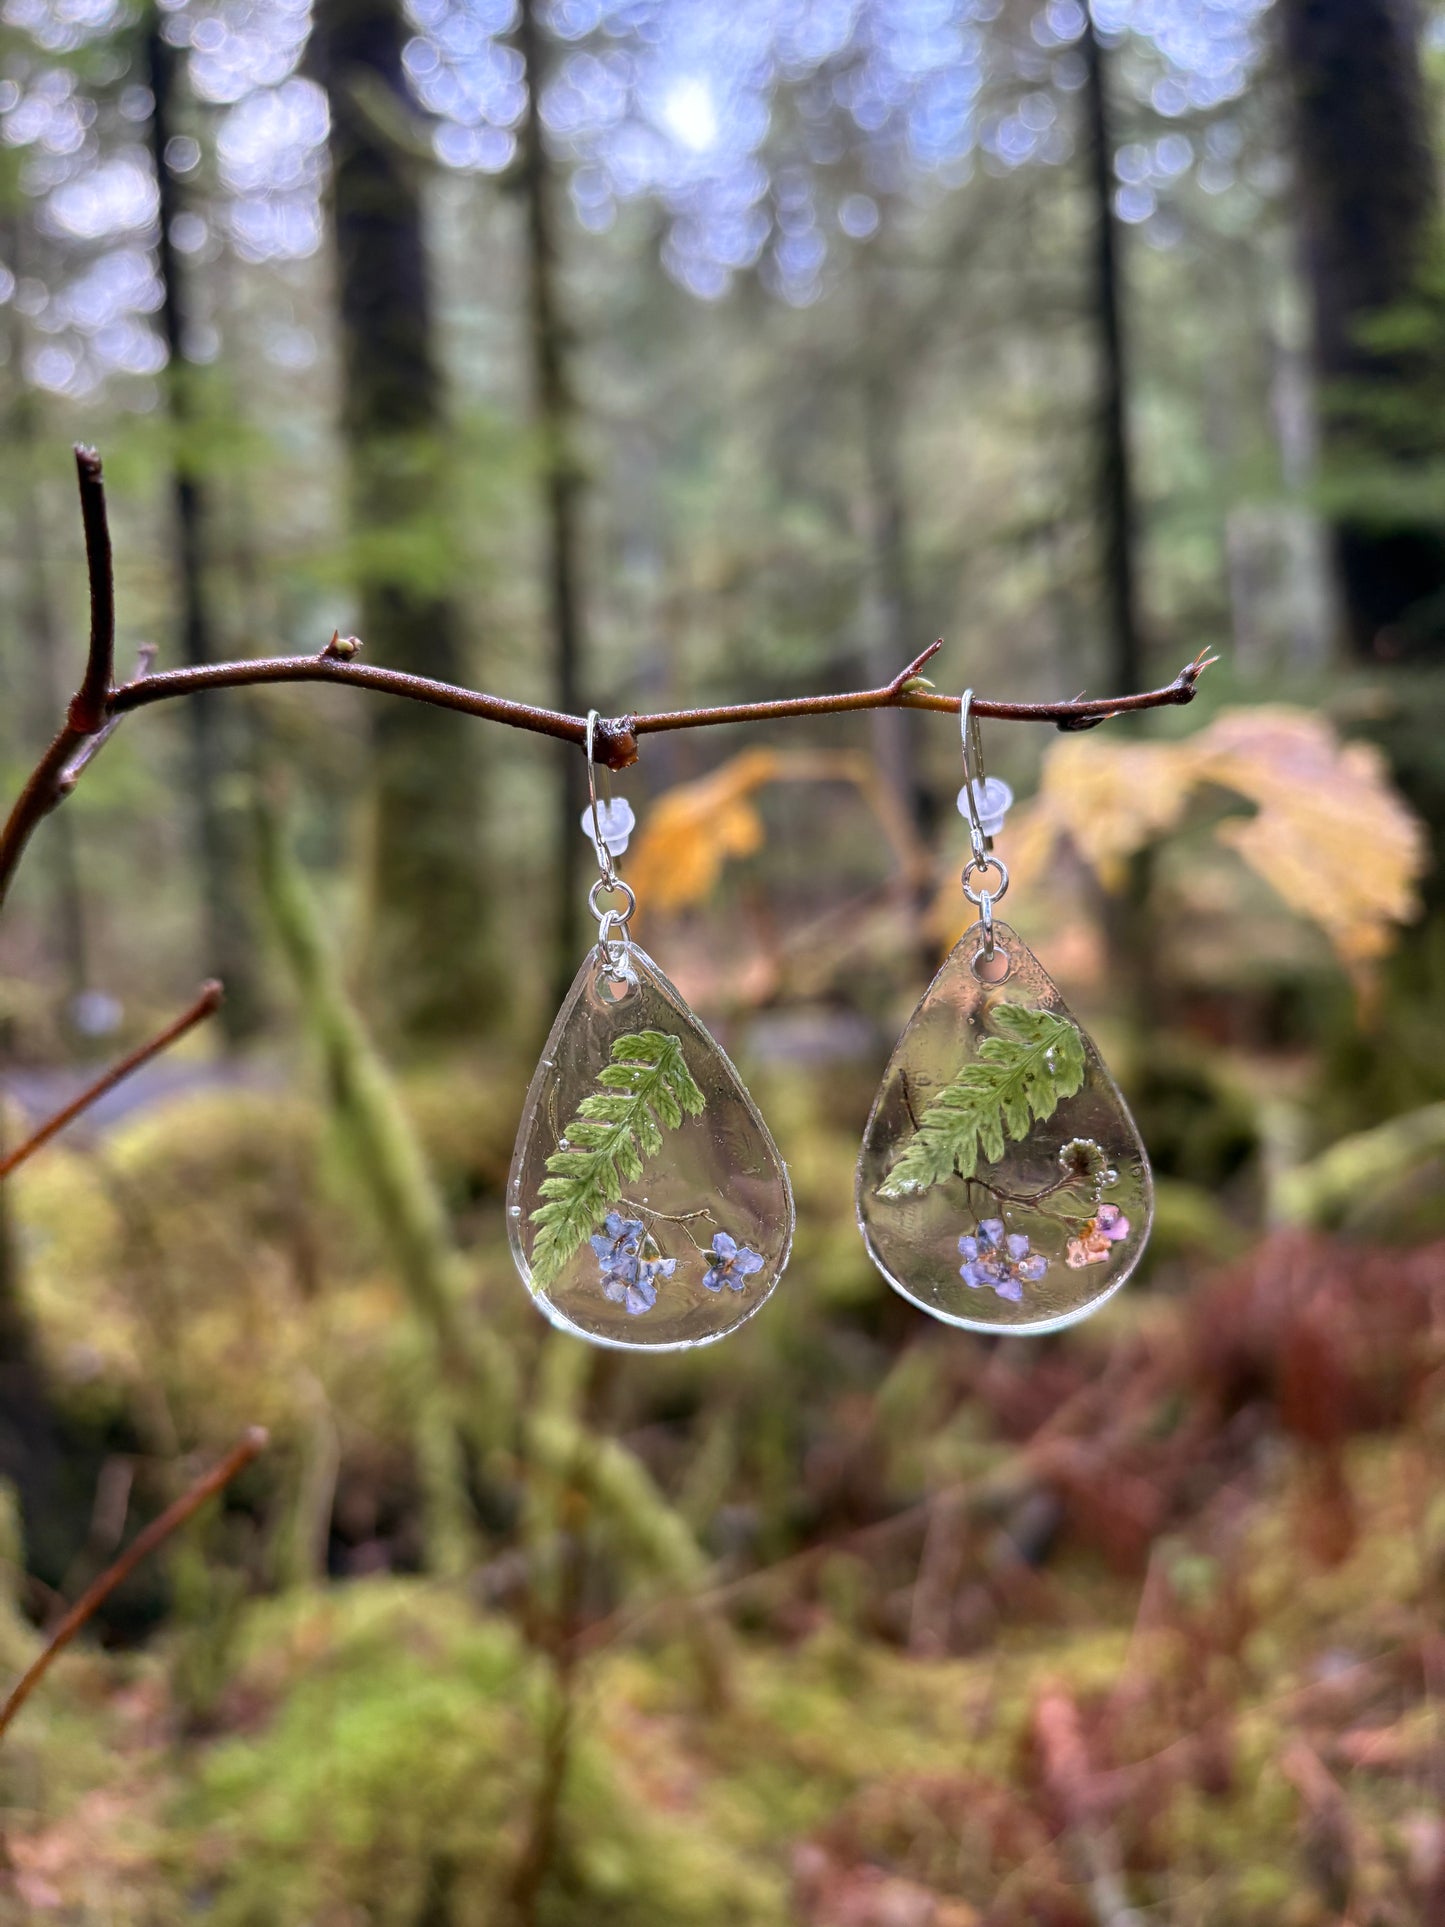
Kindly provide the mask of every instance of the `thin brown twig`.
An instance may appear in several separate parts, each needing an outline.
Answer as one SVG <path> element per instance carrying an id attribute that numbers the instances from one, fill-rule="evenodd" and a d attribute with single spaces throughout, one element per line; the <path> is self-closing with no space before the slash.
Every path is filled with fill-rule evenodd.
<path id="1" fill-rule="evenodd" d="M 219 981 L 211 980 L 204 984 L 195 999 L 185 1012 L 164 1029 L 108 1069 L 70 1103 L 47 1120 L 28 1138 L 0 1159 L 0 1182 L 87 1109 L 148 1061 L 165 1050 L 218 1009 L 223 999 L 223 987 Z"/>
<path id="2" fill-rule="evenodd" d="M 585 718 L 355 661 L 360 641 L 336 635 L 316 654 L 265 658 L 191 666 L 150 674 L 146 663 L 129 683 L 109 687 L 113 652 L 114 610 L 110 547 L 99 458 L 90 450 L 77 450 L 90 575 L 91 644 L 85 677 L 71 705 L 65 725 L 33 771 L 0 834 L 0 904 L 35 826 L 68 794 L 90 756 L 122 715 L 159 702 L 216 688 L 302 682 L 334 683 L 443 707 L 582 746 L 588 738 Z M 594 740 L 597 759 L 615 771 L 636 762 L 640 736 L 663 731 L 897 707 L 957 713 L 961 699 L 932 690 L 921 673 L 943 643 L 935 640 L 887 683 L 873 689 L 649 714 L 630 714 L 601 721 Z M 1190 703 L 1210 658 L 1201 653 L 1166 686 L 1129 696 L 1046 703 L 974 699 L 973 713 L 992 720 L 1056 724 L 1061 729 L 1086 729 L 1125 713 Z"/>
<path id="3" fill-rule="evenodd" d="M 90 595 L 91 628 L 87 663 L 83 680 L 69 707 L 68 724 L 82 735 L 92 735 L 103 726 L 114 678 L 115 615 L 113 565 L 101 459 L 95 450 L 78 444 L 74 449 L 85 539 Z"/>
<path id="4" fill-rule="evenodd" d="M 106 1599 L 149 1555 L 263 1451 L 269 1439 L 264 1427 L 250 1427 L 230 1452 L 138 1534 L 133 1543 L 89 1586 L 53 1631 L 47 1643 L 15 1685 L 0 1710 L 0 1740 L 60 1652 L 74 1639 Z"/>
<path id="5" fill-rule="evenodd" d="M 586 741 L 586 719 L 338 657 L 328 647 L 319 654 L 258 659 L 169 670 L 112 691 L 110 713 L 119 714 L 170 698 L 214 688 L 305 681 L 332 682 L 430 703 L 581 745 Z M 626 715 L 601 721 L 595 738 L 598 760 L 617 770 L 637 760 L 639 736 L 664 731 L 897 707 L 958 713 L 961 698 L 916 686 L 924 667 L 943 644 L 936 640 L 886 684 L 872 689 L 676 711 Z M 1057 724 L 1061 728 L 1085 728 L 1132 711 L 1186 704 L 1193 700 L 1206 661 L 1196 657 L 1167 686 L 1125 697 L 1037 703 L 975 698 L 973 713 L 992 720 Z"/>
<path id="6" fill-rule="evenodd" d="M 65 722 L 26 782 L 0 834 L 0 904 L 30 838 L 40 821 L 68 795 L 85 760 L 76 755 L 90 739 L 108 732 L 114 668 L 114 593 L 112 555 L 101 461 L 96 451 L 77 445 L 75 455 L 85 536 L 91 621 L 86 667 L 80 685 L 69 705 Z"/>

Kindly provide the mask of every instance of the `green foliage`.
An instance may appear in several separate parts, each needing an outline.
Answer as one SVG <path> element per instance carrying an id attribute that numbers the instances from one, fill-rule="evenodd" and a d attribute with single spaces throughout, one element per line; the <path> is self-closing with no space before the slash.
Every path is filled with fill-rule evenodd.
<path id="1" fill-rule="evenodd" d="M 1079 1033 L 1069 1021 L 1044 1011 L 1001 1002 L 992 1013 L 996 1034 L 983 1041 L 977 1059 L 931 1101 L 918 1127 L 879 1188 L 881 1196 L 900 1197 L 923 1191 L 955 1174 L 965 1179 L 973 1175 L 980 1161 L 995 1163 L 1004 1155 L 1005 1136 L 1024 1139 L 1034 1123 L 1049 1118 L 1061 1100 L 1076 1093 L 1084 1078 L 1084 1055 Z"/>
<path id="2" fill-rule="evenodd" d="M 547 1157 L 548 1176 L 540 1187 L 545 1202 L 531 1214 L 539 1229 L 529 1260 L 534 1284 L 545 1288 L 603 1220 L 609 1207 L 616 1202 L 624 1185 L 641 1177 L 644 1160 L 660 1150 L 663 1130 L 678 1128 L 685 1115 L 700 1116 L 706 1103 L 684 1060 L 680 1039 L 669 1033 L 645 1031 L 616 1039 L 609 1063 L 598 1075 L 599 1089 L 584 1100 L 563 1134 L 566 1145 Z"/>
<path id="3" fill-rule="evenodd" d="M 252 1611 L 241 1678 L 259 1717 L 252 1729 L 214 1745 L 173 1806 L 178 1872 L 209 1862 L 208 1915 L 220 1927 L 251 1927 L 264 1922 L 364 1918 L 376 1927 L 413 1927 L 420 1921 L 501 1922 L 510 1918 L 506 1899 L 533 1822 L 541 1764 L 538 1723 L 544 1704 L 539 1666 L 513 1628 L 442 1589 L 399 1580 L 374 1580 L 338 1591 L 324 1603 L 276 1601 Z M 614 1750 L 582 1719 L 569 1753 L 558 1835 L 535 1918 L 562 1927 L 605 1920 L 629 1927 L 782 1919 L 775 1880 L 728 1854 L 724 1842 L 698 1828 L 693 1810 L 639 1798 L 633 1772 L 613 1758 Z"/>

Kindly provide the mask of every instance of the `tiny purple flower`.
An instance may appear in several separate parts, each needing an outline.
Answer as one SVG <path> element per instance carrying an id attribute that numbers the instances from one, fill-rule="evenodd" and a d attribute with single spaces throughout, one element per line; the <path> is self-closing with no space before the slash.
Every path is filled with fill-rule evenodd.
<path id="1" fill-rule="evenodd" d="M 1095 1222 L 1098 1234 L 1112 1242 L 1121 1241 L 1129 1235 L 1130 1223 L 1116 1204 L 1101 1204 L 1097 1210 Z"/>
<path id="2" fill-rule="evenodd" d="M 1029 1237 L 1020 1233 L 1005 1234 L 1002 1221 L 996 1218 L 980 1221 L 977 1235 L 964 1235 L 958 1239 L 958 1249 L 965 1262 L 960 1268 L 961 1277 L 973 1289 L 989 1287 L 1000 1297 L 1010 1302 L 1022 1302 L 1024 1283 L 1037 1282 L 1047 1269 L 1049 1261 L 1045 1254 L 1031 1251 Z"/>
<path id="3" fill-rule="evenodd" d="M 627 1312 L 632 1315 L 639 1315 L 649 1310 L 655 1305 L 657 1293 L 654 1279 L 671 1277 L 678 1261 L 674 1258 L 640 1259 L 636 1279 L 627 1286 L 624 1301 Z"/>
<path id="4" fill-rule="evenodd" d="M 588 1240 L 596 1256 L 605 1296 L 614 1302 L 621 1302 L 639 1276 L 639 1247 L 644 1234 L 643 1221 L 623 1218 L 617 1211 L 610 1211 L 605 1218 L 603 1232 L 595 1234 Z"/>
<path id="5" fill-rule="evenodd" d="M 703 1287 L 713 1292 L 719 1292 L 724 1285 L 739 1294 L 744 1290 L 746 1279 L 763 1268 L 765 1261 L 761 1254 L 744 1245 L 740 1247 L 728 1233 L 719 1230 L 715 1235 L 710 1250 L 703 1254 L 713 1261 L 701 1280 Z"/>

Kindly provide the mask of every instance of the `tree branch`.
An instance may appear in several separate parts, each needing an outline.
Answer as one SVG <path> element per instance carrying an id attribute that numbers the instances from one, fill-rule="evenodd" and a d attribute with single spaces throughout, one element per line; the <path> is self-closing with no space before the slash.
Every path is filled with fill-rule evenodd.
<path id="1" fill-rule="evenodd" d="M 100 457 L 95 451 L 77 444 L 75 453 L 86 547 L 91 619 L 89 650 L 83 679 L 70 703 L 65 723 L 28 779 L 0 835 L 0 904 L 4 901 L 13 872 L 36 826 L 68 793 L 85 760 L 76 756 L 89 739 L 105 731 L 112 691 L 114 658 L 114 594 L 111 544 Z"/>
<path id="2" fill-rule="evenodd" d="M 77 449 L 86 530 L 92 613 L 91 649 L 84 682 L 70 706 L 67 722 L 30 777 L 0 834 L 0 904 L 36 824 L 67 795 L 89 757 L 76 751 L 111 729 L 122 715 L 159 702 L 216 688 L 299 682 L 320 682 L 364 689 L 450 709 L 582 746 L 587 734 L 585 718 L 354 661 L 357 639 L 334 637 L 318 654 L 253 659 L 145 673 L 110 689 L 97 709 L 94 690 L 109 679 L 113 647 L 113 598 L 99 458 Z M 605 719 L 596 730 L 597 759 L 615 771 L 636 762 L 640 736 L 662 731 L 897 707 L 958 713 L 961 698 L 937 693 L 920 678 L 923 668 L 943 645 L 936 640 L 886 684 L 874 689 Z M 975 698 L 974 714 L 996 721 L 1051 723 L 1064 730 L 1086 729 L 1128 712 L 1190 703 L 1200 676 L 1214 659 L 1202 652 L 1168 684 L 1156 690 L 1118 697 L 1037 703 Z"/>
<path id="3" fill-rule="evenodd" d="M 223 986 L 212 979 L 203 985 L 197 997 L 184 1013 L 163 1030 L 110 1068 L 71 1102 L 46 1121 L 28 1138 L 0 1160 L 0 1182 L 87 1109 L 148 1061 L 162 1052 L 219 1008 L 223 997 Z"/>
<path id="4" fill-rule="evenodd" d="M 78 444 L 74 449 L 85 538 L 91 610 L 89 652 L 84 678 L 69 707 L 68 724 L 84 737 L 96 733 L 106 720 L 108 701 L 113 682 L 115 627 L 113 564 L 101 460 L 96 450 Z"/>
<path id="5" fill-rule="evenodd" d="M 152 1552 L 259 1455 L 269 1441 L 265 1429 L 252 1426 L 224 1458 L 199 1478 L 187 1491 L 139 1533 L 130 1546 L 90 1585 L 53 1631 L 47 1643 L 11 1691 L 0 1710 L 0 1741 L 18 1712 L 63 1649 L 67 1647 L 107 1598 Z"/>
<path id="6" fill-rule="evenodd" d="M 446 707 L 583 746 L 586 738 L 586 719 L 349 660 L 338 660 L 330 644 L 318 655 L 258 659 L 165 671 L 114 689 L 109 710 L 114 716 L 174 697 L 214 688 L 316 680 L 362 688 Z M 911 686 L 943 643 L 935 641 L 887 684 L 869 690 L 649 714 L 630 714 L 600 722 L 596 742 L 598 760 L 617 770 L 637 761 L 639 736 L 662 731 L 895 707 L 958 713 L 961 698 Z M 1131 711 L 1186 704 L 1193 700 L 1199 677 L 1211 660 L 1201 656 L 1185 666 L 1171 683 L 1159 689 L 1122 697 L 1034 703 L 975 698 L 973 713 L 992 720 L 1057 724 L 1062 729 L 1086 728 Z"/>

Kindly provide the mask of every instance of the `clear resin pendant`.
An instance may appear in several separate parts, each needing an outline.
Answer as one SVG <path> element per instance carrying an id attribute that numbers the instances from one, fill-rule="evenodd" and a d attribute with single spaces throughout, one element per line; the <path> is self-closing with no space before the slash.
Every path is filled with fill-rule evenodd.
<path id="1" fill-rule="evenodd" d="M 967 1329 L 1043 1333 L 1070 1325 L 1101 1306 L 1131 1274 L 1147 1241 L 1154 1202 L 1148 1158 L 1127 1106 L 1093 1045 L 1030 950 L 1009 926 L 993 924 L 994 955 L 986 960 L 983 931 L 976 924 L 951 952 L 919 1004 L 892 1054 L 866 1128 L 857 1172 L 857 1215 L 870 1255 L 893 1287 L 923 1310 Z"/>
<path id="2" fill-rule="evenodd" d="M 631 943 L 594 948 L 584 962 L 555 1021 L 527 1096 L 508 1182 L 508 1228 L 513 1257 L 538 1306 L 555 1326 L 599 1344 L 632 1349 L 683 1349 L 722 1338 L 747 1320 L 770 1295 L 787 1262 L 794 1224 L 792 1190 L 777 1147 L 730 1061 L 652 960 Z"/>

